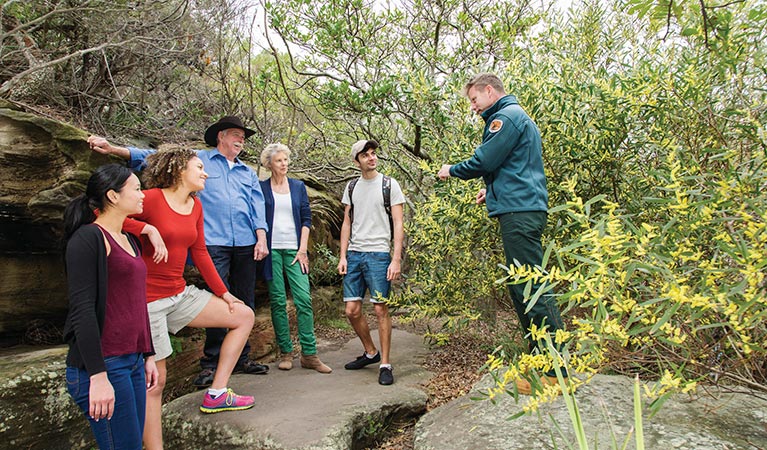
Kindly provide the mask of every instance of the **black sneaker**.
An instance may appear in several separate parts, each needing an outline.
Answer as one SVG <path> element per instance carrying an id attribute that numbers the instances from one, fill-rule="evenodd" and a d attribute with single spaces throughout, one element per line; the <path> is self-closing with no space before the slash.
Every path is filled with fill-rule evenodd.
<path id="1" fill-rule="evenodd" d="M 368 365 L 380 362 L 381 359 L 379 351 L 373 358 L 369 358 L 364 352 L 360 357 L 344 365 L 345 369 L 350 370 L 357 370 L 362 368 Z"/>
<path id="2" fill-rule="evenodd" d="M 380 368 L 378 382 L 382 385 L 392 385 L 394 381 L 393 373 L 391 368 L 385 367 Z"/>
<path id="3" fill-rule="evenodd" d="M 258 374 L 267 374 L 269 371 L 269 366 L 261 364 L 249 359 L 242 363 L 237 363 L 232 373 Z"/>
<path id="4" fill-rule="evenodd" d="M 216 369 L 212 368 L 204 368 L 193 381 L 193 385 L 198 388 L 204 388 L 209 387 L 212 383 L 215 373 Z"/>

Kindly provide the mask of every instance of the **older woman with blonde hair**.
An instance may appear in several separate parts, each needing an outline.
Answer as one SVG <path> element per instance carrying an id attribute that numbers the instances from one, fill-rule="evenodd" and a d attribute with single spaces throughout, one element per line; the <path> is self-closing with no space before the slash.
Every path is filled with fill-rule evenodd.
<path id="1" fill-rule="evenodd" d="M 144 434 L 144 446 L 149 450 L 162 448 L 162 392 L 166 379 L 167 371 L 165 360 L 173 352 L 168 332 L 175 333 L 187 326 L 198 328 L 217 327 L 229 329 L 222 345 L 218 368 L 211 386 L 205 394 L 200 408 L 203 413 L 248 409 L 254 405 L 254 397 L 235 394 L 228 386 L 229 379 L 254 323 L 253 311 L 229 292 L 216 270 L 205 246 L 202 205 L 194 194 L 204 188 L 207 176 L 201 160 L 193 150 L 182 148 L 172 148 L 157 152 L 147 158 L 147 168 L 143 173 L 146 187 L 143 212 L 134 215 L 124 223 L 124 229 L 140 234 L 146 224 L 153 225 L 158 230 L 167 250 L 167 260 L 155 258 L 153 244 L 144 238 L 142 255 L 147 267 L 147 279 L 146 288 L 149 317 L 159 376 L 158 388 L 147 394 L 147 416 Z M 187 254 L 191 257 L 213 294 L 186 283 L 183 276 Z"/>
<path id="2" fill-rule="evenodd" d="M 300 367 L 316 370 L 321 373 L 329 373 L 333 371 L 317 357 L 316 341 L 314 330 L 314 319 L 308 275 L 309 271 L 309 262 L 307 250 L 311 221 L 311 213 L 306 186 L 302 181 L 286 177 L 290 160 L 290 149 L 282 144 L 268 144 L 261 154 L 261 164 L 271 171 L 271 178 L 260 182 L 266 203 L 266 216 L 268 225 L 267 242 L 270 252 L 263 265 L 263 275 L 267 282 L 269 290 L 272 320 L 281 356 L 278 369 L 289 370 L 293 367 L 293 345 L 291 340 L 287 310 L 286 284 L 290 286 L 297 315 L 298 338 L 301 348 Z"/>

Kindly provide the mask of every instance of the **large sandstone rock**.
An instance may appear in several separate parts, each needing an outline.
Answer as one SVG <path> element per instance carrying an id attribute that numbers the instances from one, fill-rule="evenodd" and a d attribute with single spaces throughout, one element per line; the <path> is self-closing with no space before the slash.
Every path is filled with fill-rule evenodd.
<path id="1" fill-rule="evenodd" d="M 7 339 L 22 334 L 26 329 L 30 319 L 46 319 L 61 325 L 66 312 L 66 302 L 60 245 L 61 219 L 66 202 L 84 190 L 85 182 L 94 168 L 109 161 L 107 157 L 90 151 L 85 141 L 88 133 L 77 128 L 16 109 L 12 104 L 0 100 L 0 271 L 3 275 L 0 285 L 0 335 Z"/>
<path id="2" fill-rule="evenodd" d="M 189 394 L 166 405 L 164 411 L 166 448 L 203 450 L 210 449 L 265 449 L 342 450 L 367 448 L 394 423 L 412 420 L 426 410 L 427 395 L 421 387 L 432 375 L 423 369 L 423 361 L 429 352 L 421 337 L 395 328 L 392 338 L 392 363 L 394 367 L 395 383 L 391 387 L 377 384 L 378 364 L 372 365 L 360 370 L 345 370 L 342 365 L 360 354 L 361 346 L 356 337 L 339 348 L 318 342 L 318 356 L 334 370 L 329 374 L 320 374 L 312 370 L 301 369 L 296 358 L 294 369 L 288 371 L 272 370 L 268 376 L 234 375 L 229 384 L 237 393 L 255 395 L 256 406 L 248 410 L 207 415 L 199 412 L 202 393 Z M 373 332 L 373 341 L 378 342 L 377 333 Z"/>
<path id="3" fill-rule="evenodd" d="M 525 416 L 511 421 L 507 418 L 521 409 L 522 403 L 516 404 L 511 396 L 496 397 L 496 405 L 486 401 L 474 401 L 469 398 L 479 396 L 479 392 L 492 385 L 492 378 L 486 376 L 477 385 L 474 392 L 430 412 L 421 418 L 416 427 L 415 450 L 464 450 L 468 449 L 497 450 L 523 450 L 566 448 L 577 445 L 566 406 L 562 398 L 542 407 L 539 414 Z M 644 447 L 649 450 L 669 449 L 724 450 L 767 448 L 767 400 L 749 392 L 730 393 L 714 388 L 700 388 L 699 396 L 677 395 L 666 402 L 658 414 L 651 418 L 644 414 Z M 627 449 L 635 449 L 633 426 L 633 379 L 621 376 L 596 375 L 590 383 L 578 389 L 575 395 L 590 448 L 606 449 L 623 448 L 623 441 L 629 437 Z M 559 435 L 554 426 L 555 420 L 564 435 Z"/>
<path id="4" fill-rule="evenodd" d="M 90 448 L 94 443 L 86 420 L 67 392 L 64 374 L 67 348 L 63 346 L 44 349 L 16 348 L 10 353 L 6 351 L 0 359 L 0 448 L 17 448 L 47 450 L 61 450 Z"/>

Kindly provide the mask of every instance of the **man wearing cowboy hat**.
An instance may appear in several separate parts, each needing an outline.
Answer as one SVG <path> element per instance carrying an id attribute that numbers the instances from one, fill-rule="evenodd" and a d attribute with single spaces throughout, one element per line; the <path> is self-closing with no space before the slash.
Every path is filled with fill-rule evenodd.
<path id="1" fill-rule="evenodd" d="M 208 175 L 205 188 L 197 194 L 203 206 L 206 245 L 217 270 L 232 294 L 254 309 L 255 303 L 256 262 L 269 255 L 266 240 L 265 202 L 257 174 L 237 157 L 243 149 L 245 139 L 255 134 L 253 130 L 246 128 L 237 116 L 225 116 L 207 128 L 204 134 L 205 143 L 213 148 L 209 150 L 199 150 L 198 154 Z M 199 387 L 208 387 L 211 383 L 217 366 L 221 343 L 228 330 L 208 328 L 206 332 L 204 355 L 201 361 L 202 370 L 193 383 Z M 130 161 L 130 166 L 137 171 L 143 169 L 146 157 L 156 150 L 114 146 L 102 137 L 90 136 L 88 141 L 92 149 L 100 153 L 116 155 Z M 247 358 L 251 346 L 247 342 L 234 371 L 254 374 L 267 373 L 270 368 Z"/>

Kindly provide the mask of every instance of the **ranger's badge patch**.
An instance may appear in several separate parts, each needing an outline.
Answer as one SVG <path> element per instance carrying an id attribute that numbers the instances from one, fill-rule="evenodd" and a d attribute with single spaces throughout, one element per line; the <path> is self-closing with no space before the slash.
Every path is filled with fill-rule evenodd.
<path id="1" fill-rule="evenodd" d="M 503 124 L 502 120 L 498 119 L 494 119 L 491 123 L 489 127 L 489 132 L 494 133 L 498 132 L 502 128 Z"/>

